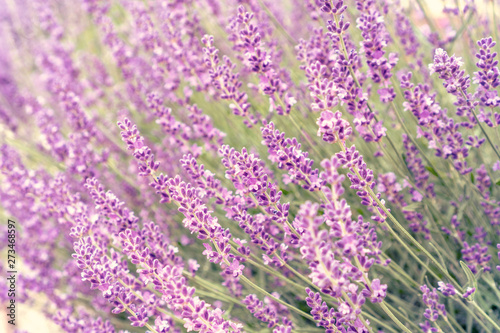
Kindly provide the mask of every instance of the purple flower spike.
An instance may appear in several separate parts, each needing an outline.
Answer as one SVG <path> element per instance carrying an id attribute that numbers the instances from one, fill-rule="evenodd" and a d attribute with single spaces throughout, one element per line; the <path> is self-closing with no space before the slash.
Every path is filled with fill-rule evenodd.
<path id="1" fill-rule="evenodd" d="M 128 146 L 128 150 L 134 150 L 134 156 L 139 162 L 139 176 L 151 176 L 152 180 L 150 186 L 154 188 L 161 197 L 161 202 L 168 202 L 173 201 L 178 205 L 178 209 L 184 216 L 183 224 L 192 233 L 196 233 L 198 238 L 202 240 L 208 239 L 213 244 L 214 248 L 210 244 L 204 243 L 205 249 L 203 253 L 213 263 L 220 264 L 225 273 L 231 275 L 235 278 L 242 274 L 243 265 L 239 265 L 239 260 L 230 254 L 231 246 L 228 241 L 233 237 L 228 229 L 223 229 L 219 224 L 217 219 L 196 194 L 197 189 L 190 184 L 181 180 L 180 176 L 168 179 L 163 174 L 155 175 L 160 163 L 155 161 L 150 149 L 144 144 L 144 140 L 140 135 L 136 126 L 131 123 L 127 118 L 122 122 L 118 122 L 118 126 L 122 129 L 121 135 L 123 140 Z"/>
<path id="2" fill-rule="evenodd" d="M 484 245 L 480 243 L 477 243 L 471 246 L 466 242 L 463 243 L 462 256 L 463 260 L 467 263 L 467 265 L 471 270 L 473 274 L 477 274 L 481 268 L 485 271 L 490 271 L 491 269 L 488 264 L 492 256 L 488 252 L 488 246 Z"/>
<path id="3" fill-rule="evenodd" d="M 447 297 L 453 296 L 456 294 L 456 290 L 453 285 L 452 285 L 449 283 L 445 284 L 444 282 L 440 281 L 438 283 L 438 290 L 441 291 L 442 294 Z"/>
<path id="4" fill-rule="evenodd" d="M 498 258 L 500 262 L 500 244 L 497 244 L 498 254 Z M 500 265 L 497 265 L 496 268 L 499 272 L 500 270 Z"/>
<path id="5" fill-rule="evenodd" d="M 266 226 L 270 223 L 283 230 L 288 241 L 295 242 L 297 237 L 292 231 L 288 221 L 289 203 L 283 204 L 280 201 L 282 193 L 278 188 L 276 183 L 270 182 L 261 160 L 253 154 L 249 154 L 244 147 L 241 152 L 227 146 L 222 146 L 219 151 L 223 157 L 222 163 L 226 168 L 226 177 L 232 181 L 237 191 L 236 193 L 245 199 L 232 208 L 233 218 L 237 220 L 245 232 L 251 236 L 252 242 L 260 246 L 266 253 L 263 260 L 266 264 L 271 262 L 280 267 L 286 262 L 287 258 L 286 252 L 287 246 L 283 241 L 277 238 L 270 225 Z M 248 208 L 262 208 L 264 214 L 252 216 L 247 213 Z"/>
<path id="6" fill-rule="evenodd" d="M 214 47 L 214 40 L 213 36 L 205 35 L 202 40 L 202 43 L 206 46 L 203 50 L 205 54 L 204 60 L 209 70 L 210 77 L 215 88 L 219 91 L 221 99 L 229 100 L 231 102 L 230 107 L 234 114 L 245 118 L 244 122 L 249 127 L 251 127 L 257 123 L 257 118 L 250 113 L 250 105 L 248 102 L 248 97 L 245 92 L 239 91 L 242 84 L 239 80 L 239 74 L 234 73 L 235 66 L 227 56 L 224 56 L 221 65 L 218 54 L 219 50 Z"/>
<path id="7" fill-rule="evenodd" d="M 497 52 L 492 51 L 496 44 L 491 37 L 480 39 L 477 43 L 480 49 L 475 55 L 478 60 L 476 64 L 480 71 L 475 72 L 473 82 L 480 85 L 479 86 L 477 93 L 479 97 L 480 111 L 478 118 L 490 127 L 495 127 L 500 125 L 500 114 L 497 112 L 493 112 L 493 108 L 500 106 L 500 98 L 496 89 L 500 84 L 500 80 L 499 78 L 500 72 L 498 67 Z"/>
<path id="8" fill-rule="evenodd" d="M 264 303 L 257 298 L 257 296 L 252 294 L 245 297 L 246 298 L 242 301 L 246 306 L 251 313 L 258 319 L 265 323 L 267 323 L 267 327 L 272 328 L 276 326 L 278 322 L 278 316 L 276 312 L 269 306 L 264 305 Z"/>
<path id="9" fill-rule="evenodd" d="M 498 64 L 498 60 L 494 60 L 498 53 L 492 51 L 492 50 L 496 44 L 496 42 L 492 40 L 492 36 L 487 38 L 484 38 L 478 41 L 477 44 L 480 48 L 478 52 L 475 56 L 478 60 L 476 66 L 481 70 L 475 73 L 475 77 L 474 79 L 475 83 L 479 83 L 484 89 L 488 90 L 491 88 L 495 88 L 500 85 Z"/>
<path id="10" fill-rule="evenodd" d="M 140 176 L 151 176 L 158 170 L 160 163 L 156 161 L 152 152 L 150 148 L 144 144 L 144 138 L 140 135 L 136 125 L 132 124 L 132 123 L 129 119 L 125 118 L 122 122 L 118 122 L 119 127 L 122 131 L 121 133 L 122 139 L 127 145 L 127 149 L 133 151 L 133 155 L 139 163 Z"/>
<path id="11" fill-rule="evenodd" d="M 318 136 L 322 135 L 323 141 L 330 143 L 334 143 L 338 140 L 345 141 L 352 133 L 352 129 L 348 121 L 344 120 L 340 111 L 334 113 L 330 111 L 323 111 L 317 121 L 319 127 L 318 132 Z"/>
<path id="12" fill-rule="evenodd" d="M 417 138 L 424 137 L 428 143 L 428 147 L 435 150 L 435 155 L 444 159 L 452 158 L 453 165 L 457 171 L 463 175 L 470 173 L 474 169 L 469 167 L 466 159 L 469 155 L 469 149 L 464 144 L 464 140 L 463 135 L 460 129 L 462 125 L 457 123 L 451 118 L 447 116 L 446 109 L 442 109 L 436 101 L 436 94 L 431 91 L 429 86 L 425 84 L 419 84 L 415 86 L 411 81 L 412 73 L 401 76 L 401 87 L 405 89 L 404 96 L 407 101 L 403 104 L 405 109 L 412 112 L 417 119 L 420 126 L 417 129 Z M 446 66 L 442 64 L 442 59 L 447 57 L 446 53 L 442 51 L 438 61 L 437 67 L 447 75 Z M 458 94 L 456 90 L 454 94 Z M 459 61 L 455 59 L 454 62 Z"/>
<path id="13" fill-rule="evenodd" d="M 276 129 L 272 122 L 261 128 L 263 139 L 262 143 L 268 147 L 269 157 L 272 161 L 278 164 L 278 168 L 288 170 L 289 180 L 295 184 L 300 184 L 303 188 L 312 192 L 319 190 L 322 185 L 322 181 L 318 178 L 319 173 L 318 169 L 311 169 L 314 161 L 308 157 L 308 153 L 301 150 L 301 146 L 298 142 L 296 138 L 291 139 L 285 138 L 285 134 Z"/>
<path id="14" fill-rule="evenodd" d="M 465 75 L 465 71 L 459 68 L 464 64 L 461 58 L 453 56 L 450 57 L 445 50 L 439 48 L 435 51 L 434 62 L 428 66 L 431 74 L 435 73 L 439 73 L 439 78 L 444 80 L 443 85 L 449 93 L 456 94 L 459 89 L 466 90 L 470 85 L 470 81 L 469 76 Z"/>
<path id="15" fill-rule="evenodd" d="M 372 281 L 371 288 L 371 294 L 369 295 L 371 299 L 372 303 L 379 303 L 383 301 L 386 296 L 387 289 L 387 285 L 383 284 L 384 285 L 380 284 L 380 279 L 375 279 Z"/>
<path id="16" fill-rule="evenodd" d="M 431 291 L 425 284 L 420 288 L 423 293 L 422 300 L 423 298 L 423 302 L 427 307 L 424 313 L 424 317 L 433 322 L 437 320 L 439 316 L 447 317 L 447 315 L 444 304 L 439 304 L 439 296 L 435 288 Z"/>
<path id="17" fill-rule="evenodd" d="M 319 293 L 315 293 L 308 288 L 306 288 L 306 293 L 309 295 L 306 299 L 307 304 L 311 309 L 311 313 L 313 316 L 315 321 L 317 321 L 319 325 L 325 328 L 327 332 L 333 332 L 337 331 L 336 318 L 335 309 L 328 307 L 326 303 L 322 299 Z"/>
<path id="18" fill-rule="evenodd" d="M 476 289 L 472 287 L 468 287 L 466 291 L 462 296 L 462 297 L 466 299 L 468 298 L 475 293 Z"/>
<path id="19" fill-rule="evenodd" d="M 368 73 L 373 82 L 380 84 L 383 88 L 379 89 L 378 92 L 383 103 L 392 102 L 396 95 L 393 87 L 391 87 L 390 79 L 392 76 L 391 70 L 397 65 L 398 58 L 397 54 L 391 52 L 386 59 L 384 49 L 388 43 L 390 37 L 385 27 L 383 16 L 378 9 L 375 1 L 363 1 L 361 0 L 356 2 L 356 6 L 361 14 L 356 22 L 359 29 L 364 40 L 361 44 L 362 46 L 360 53 L 364 53 L 366 58 L 366 62 L 369 68 Z"/>
<path id="20" fill-rule="evenodd" d="M 467 116 L 472 123 L 469 127 L 475 125 L 475 119 L 472 113 L 473 109 L 478 103 L 467 90 L 470 86 L 470 78 L 461 67 L 462 67 L 464 63 L 460 57 L 450 56 L 443 49 L 439 48 L 435 51 L 434 58 L 434 62 L 429 65 L 430 74 L 438 73 L 440 79 L 444 80 L 443 85 L 446 88 L 447 92 L 457 97 L 455 104 L 457 107 L 457 116 Z"/>
<path id="21" fill-rule="evenodd" d="M 246 69 L 257 75 L 259 80 L 258 89 L 264 95 L 269 96 L 271 112 L 275 110 L 278 115 L 286 115 L 290 114 L 291 108 L 298 102 L 289 91 L 292 84 L 288 70 L 279 67 L 280 57 L 279 59 L 280 51 L 276 49 L 275 41 L 267 43 L 275 46 L 265 47 L 266 34 L 262 31 L 266 28 L 264 21 L 266 19 L 260 17 L 254 13 L 246 11 L 244 6 L 239 5 L 236 16 L 231 18 L 227 29 L 231 34 L 228 39 L 233 43 L 235 51 L 240 52 L 240 56 Z"/>

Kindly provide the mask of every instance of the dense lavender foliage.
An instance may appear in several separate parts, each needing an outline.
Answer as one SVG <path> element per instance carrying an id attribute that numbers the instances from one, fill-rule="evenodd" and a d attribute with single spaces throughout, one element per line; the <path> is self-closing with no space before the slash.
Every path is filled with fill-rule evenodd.
<path id="1" fill-rule="evenodd" d="M 0 253 L 7 258 L 8 218 L 17 221 L 16 254 L 20 263 L 15 301 L 42 313 L 60 332 L 264 332 L 283 333 L 500 332 L 500 96 L 498 0 L 456 2 L 435 13 L 419 0 L 290 0 L 81 0 L 0 0 Z M 0 279 L 2 310 L 9 303 L 7 281 Z M 2 277 L 9 271 L 3 258 L 0 262 Z M 24 332 L 23 319 L 19 318 L 16 332 Z"/>

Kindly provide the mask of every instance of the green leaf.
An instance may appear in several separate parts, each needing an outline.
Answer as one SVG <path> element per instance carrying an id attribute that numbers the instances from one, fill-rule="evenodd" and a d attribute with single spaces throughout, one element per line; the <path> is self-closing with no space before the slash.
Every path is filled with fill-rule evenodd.
<path id="1" fill-rule="evenodd" d="M 471 171 L 470 175 L 471 181 L 474 185 L 475 181 L 475 177 L 473 173 Z"/>
<path id="2" fill-rule="evenodd" d="M 432 174 L 437 177 L 439 177 L 437 173 L 434 169 L 435 168 L 433 168 L 429 166 L 424 167 Z"/>
<path id="3" fill-rule="evenodd" d="M 415 202 L 403 207 L 403 210 L 408 211 L 415 211 L 423 206 L 424 205 L 420 202 Z"/>
<path id="4" fill-rule="evenodd" d="M 480 280 L 482 276 L 484 271 L 484 267 L 483 266 L 475 276 L 475 280 L 478 281 Z"/>
<path id="5" fill-rule="evenodd" d="M 496 180 L 495 184 L 500 186 L 500 178 Z"/>
<path id="6" fill-rule="evenodd" d="M 280 190 L 283 194 L 285 196 L 289 194 L 291 192 L 285 189 L 281 188 L 280 189 Z"/>
<path id="7" fill-rule="evenodd" d="M 460 263 L 460 264 L 466 275 L 468 280 L 467 286 L 470 287 L 474 287 L 476 290 L 477 292 L 477 282 L 476 278 L 470 269 L 466 264 L 465 262 L 461 260 Z M 471 301 L 472 299 L 473 301 L 474 295 L 475 293 L 470 296 Z"/>

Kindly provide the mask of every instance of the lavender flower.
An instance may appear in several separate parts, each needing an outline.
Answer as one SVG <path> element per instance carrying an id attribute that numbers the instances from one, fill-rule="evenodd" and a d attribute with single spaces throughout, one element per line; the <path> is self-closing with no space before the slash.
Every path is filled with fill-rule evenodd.
<path id="1" fill-rule="evenodd" d="M 322 185 L 318 176 L 319 172 L 318 169 L 312 169 L 312 164 L 315 162 L 308 158 L 308 152 L 302 152 L 300 145 L 295 138 L 289 139 L 284 137 L 285 134 L 276 129 L 274 123 L 271 122 L 261 129 L 263 139 L 262 143 L 268 147 L 269 158 L 274 162 L 278 164 L 278 168 L 282 169 L 287 168 L 290 181 L 296 184 L 303 182 L 303 188 L 310 191 L 318 191 Z"/>
<path id="2" fill-rule="evenodd" d="M 384 20 L 381 14 L 377 9 L 374 1 L 357 1 L 356 6 L 361 14 L 357 21 L 357 26 L 364 40 L 362 43 L 361 53 L 364 53 L 366 58 L 369 69 L 368 74 L 375 83 L 379 83 L 383 87 L 377 91 L 380 95 L 381 101 L 385 103 L 392 102 L 395 97 L 394 89 L 391 87 L 390 80 L 392 76 L 391 70 L 394 68 L 398 60 L 397 54 L 393 53 L 389 54 L 388 59 L 384 57 L 385 52 L 384 49 L 387 44 L 390 37 L 388 33 L 385 29 Z"/>
<path id="3" fill-rule="evenodd" d="M 418 120 L 420 126 L 417 130 L 417 137 L 424 137 L 428 142 L 429 148 L 437 150 L 435 155 L 446 159 L 450 158 L 454 161 L 453 165 L 458 172 L 463 175 L 470 173 L 474 169 L 469 167 L 466 159 L 469 155 L 469 150 L 464 145 L 463 135 L 460 131 L 461 124 L 457 123 L 451 118 L 446 115 L 446 110 L 443 110 L 435 100 L 436 95 L 432 93 L 427 85 L 421 84 L 415 86 L 410 81 L 413 75 L 409 73 L 406 75 L 402 76 L 402 87 L 406 90 L 404 94 L 407 101 L 403 104 L 406 110 L 411 110 Z M 459 61 L 454 58 L 455 62 Z"/>
<path id="4" fill-rule="evenodd" d="M 245 199 L 244 204 L 240 203 L 232 209 L 239 224 L 252 239 L 252 242 L 260 246 L 262 250 L 266 251 L 265 263 L 269 263 L 272 259 L 275 265 L 281 266 L 286 262 L 287 258 L 286 252 L 287 248 L 286 243 L 282 243 L 283 240 L 276 239 L 276 232 L 272 232 L 270 223 L 276 224 L 279 228 L 285 232 L 285 237 L 297 237 L 292 234 L 293 229 L 288 221 L 288 217 L 289 203 L 284 204 L 280 203 L 281 193 L 278 189 L 276 183 L 270 183 L 259 158 L 254 155 L 249 153 L 244 148 L 241 153 L 236 151 L 228 146 L 221 146 L 220 153 L 223 157 L 222 162 L 226 169 L 226 177 L 232 181 L 239 195 Z M 260 208 L 265 215 L 260 215 L 256 217 L 252 217 L 246 213 L 247 209 L 245 205 L 249 207 Z M 277 255 L 278 249 L 282 255 Z"/>
<path id="5" fill-rule="evenodd" d="M 454 103 L 457 107 L 457 115 L 462 116 L 467 116 L 471 122 L 474 122 L 474 117 L 472 114 L 472 109 L 478 102 L 471 102 L 473 96 L 466 91 L 470 86 L 470 78 L 461 68 L 463 64 L 461 57 L 449 56 L 444 50 L 440 48 L 435 51 L 434 62 L 429 65 L 430 74 L 438 73 L 440 79 L 444 80 L 443 85 L 448 93 L 452 94 L 457 97 L 457 102 Z"/>
<path id="6" fill-rule="evenodd" d="M 493 60 L 497 56 L 497 52 L 491 52 L 496 43 L 491 37 L 488 38 L 484 38 L 477 42 L 477 44 L 480 48 L 479 52 L 475 55 L 478 60 L 476 66 L 481 70 L 477 72 L 476 71 L 474 79 L 475 83 L 479 83 L 484 89 L 489 90 L 491 86 L 491 88 L 496 88 L 500 83 L 498 79 L 499 75 L 497 64 L 498 64 L 498 60 Z"/>
<path id="7" fill-rule="evenodd" d="M 439 287 L 438 290 L 441 291 L 442 294 L 447 297 L 454 296 L 456 293 L 456 291 L 452 284 L 445 284 L 444 282 L 440 281 L 438 283 Z"/>
<path id="8" fill-rule="evenodd" d="M 471 287 L 468 287 L 466 291 L 462 296 L 462 297 L 467 299 L 468 298 L 469 298 L 475 293 L 476 289 Z"/>
<path id="9" fill-rule="evenodd" d="M 228 229 L 223 229 L 218 222 L 217 218 L 213 217 L 206 207 L 196 195 L 195 190 L 192 185 L 184 182 L 178 177 L 168 179 L 162 174 L 155 176 L 160 163 L 155 161 L 150 148 L 144 145 L 144 139 L 140 136 L 136 126 L 131 123 L 127 118 L 123 122 L 119 122 L 119 127 L 123 130 L 121 133 L 123 141 L 127 144 L 129 150 L 134 150 L 133 156 L 139 161 L 139 175 L 145 177 L 151 176 L 153 180 L 150 184 L 157 192 L 161 197 L 161 202 L 168 202 L 173 201 L 179 206 L 178 210 L 186 217 L 183 221 L 184 226 L 192 233 L 196 233 L 198 238 L 202 240 L 209 239 L 215 247 L 215 251 L 211 245 L 204 243 L 205 251 L 203 252 L 211 262 L 221 264 L 226 273 L 231 274 L 235 277 L 239 276 L 242 272 L 243 265 L 239 265 L 239 261 L 230 254 L 231 246 L 228 241 L 232 236 Z"/>
<path id="10" fill-rule="evenodd" d="M 424 303 L 427 307 L 424 313 L 424 317 L 431 321 L 431 322 L 435 322 L 438 318 L 440 316 L 446 317 L 447 315 L 444 304 L 439 304 L 439 297 L 437 293 L 435 288 L 431 291 L 425 284 L 420 288 L 423 294 L 422 298 Z"/>
<path id="11" fill-rule="evenodd" d="M 257 120 L 249 111 L 250 105 L 247 101 L 248 98 L 246 92 L 240 92 L 239 89 L 242 84 L 238 79 L 238 74 L 233 73 L 235 66 L 226 55 L 223 59 L 223 64 L 219 65 L 220 60 L 218 54 L 219 51 L 213 46 L 214 42 L 213 36 L 205 35 L 202 41 L 205 46 L 204 50 L 205 56 L 205 62 L 208 68 L 210 68 L 209 73 L 212 80 L 212 83 L 217 90 L 220 90 L 220 98 L 231 101 L 230 107 L 234 114 L 248 119 L 244 120 L 245 124 L 250 127 L 255 124 L 256 124 Z"/>
<path id="12" fill-rule="evenodd" d="M 16 272 L 15 305 L 42 306 L 46 320 L 69 332 L 115 332 L 136 326 L 153 333 L 269 331 L 287 333 L 321 329 L 331 333 L 391 331 L 408 332 L 500 331 L 496 310 L 500 305 L 488 296 L 498 274 L 500 207 L 498 192 L 500 163 L 495 128 L 500 123 L 497 49 L 494 8 L 486 15 L 467 2 L 464 8 L 445 8 L 439 21 L 424 5 L 403 7 L 398 1 L 291 0 L 285 4 L 268 0 L 164 1 L 153 2 L 86 0 L 76 6 L 64 0 L 0 1 L 0 212 L 9 225 L 0 224 L 0 250 L 10 258 L 0 264 L 0 273 Z M 11 279 L 0 281 L 0 303 L 12 304 Z M 313 144 L 310 137 L 316 133 L 327 145 Z M 301 136 L 286 136 L 292 124 Z M 431 43 L 422 43 L 416 30 Z M 447 312 L 439 294 L 453 311 Z M 420 283 L 437 283 L 436 289 Z"/>
<path id="13" fill-rule="evenodd" d="M 251 71 L 259 75 L 259 91 L 266 95 L 269 95 L 271 104 L 270 111 L 276 110 L 276 113 L 280 115 L 288 115 L 293 105 L 298 101 L 288 92 L 289 88 L 288 83 L 283 80 L 283 69 L 279 68 L 273 62 L 277 60 L 276 51 L 268 50 L 263 46 L 263 37 L 260 32 L 261 27 L 259 23 L 254 24 L 250 22 L 254 19 L 254 14 L 250 12 L 246 12 L 244 6 L 239 6 L 237 15 L 232 19 L 227 29 L 233 33 L 229 38 L 234 44 L 234 49 L 243 53 L 244 65 Z"/>

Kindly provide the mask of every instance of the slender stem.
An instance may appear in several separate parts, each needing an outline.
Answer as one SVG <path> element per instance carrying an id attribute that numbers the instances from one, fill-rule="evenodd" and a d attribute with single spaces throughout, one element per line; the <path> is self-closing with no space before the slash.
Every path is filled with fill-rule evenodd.
<path id="1" fill-rule="evenodd" d="M 274 24 L 282 33 L 286 38 L 291 46 L 294 47 L 297 43 L 297 42 L 286 30 L 271 11 L 262 0 L 258 0 L 258 1 L 260 5 Z"/>
<path id="2" fill-rule="evenodd" d="M 434 321 L 433 324 L 435 325 L 438 330 L 437 332 L 440 333 L 444 333 L 444 332 L 441 328 L 439 324 L 438 325 L 437 321 Z"/>
<path id="3" fill-rule="evenodd" d="M 124 302 L 118 297 L 116 298 L 122 305 L 132 316 L 137 318 L 137 316 L 134 311 L 129 308 L 127 304 Z M 152 326 L 147 323 L 145 323 L 145 325 L 150 331 L 154 333 L 158 333 Z"/>
<path id="4" fill-rule="evenodd" d="M 352 309 L 356 308 L 355 307 L 355 306 L 350 298 L 345 291 L 342 291 L 342 295 L 344 300 L 349 304 Z M 359 319 L 362 323 L 365 328 L 371 333 L 373 333 L 373 329 L 366 323 L 366 321 L 360 313 L 359 315 Z"/>
<path id="5" fill-rule="evenodd" d="M 303 136 L 309 144 L 310 146 L 317 155 L 319 157 L 321 157 L 321 154 L 317 148 L 310 139 L 302 130 L 295 120 L 293 116 L 291 114 L 288 116 L 296 128 Z"/>
<path id="6" fill-rule="evenodd" d="M 435 25 L 434 22 L 429 14 L 428 15 L 427 9 L 425 5 L 422 1 L 423 0 L 417 0 L 417 3 L 424 15 L 424 17 L 432 31 L 436 33 L 437 33 L 438 30 Z"/>
<path id="7" fill-rule="evenodd" d="M 500 327 L 498 319 L 497 321 L 496 321 L 491 318 L 476 302 L 472 301 L 473 302 L 470 302 L 477 312 L 481 314 L 499 333 L 500 331 Z"/>
<path id="8" fill-rule="evenodd" d="M 402 225 L 397 220 L 389 211 L 376 195 L 370 187 L 365 187 L 372 198 L 372 199 L 376 201 L 378 205 L 384 212 L 394 224 L 396 227 L 403 235 L 406 238 L 415 246 L 426 255 L 429 259 L 441 272 L 444 275 L 453 283 L 455 287 L 459 292 L 463 293 L 463 289 L 459 283 L 448 273 L 446 269 L 442 267 L 438 260 L 433 257 L 418 241 L 414 239 Z M 405 242 L 401 241 L 400 242 L 408 251 L 409 249 Z M 390 226 L 386 226 L 391 230 Z M 410 250 L 410 254 L 414 252 Z M 431 270 L 428 271 L 432 274 Z"/>
<path id="9" fill-rule="evenodd" d="M 197 289 L 196 290 L 195 292 L 202 296 L 210 297 L 215 299 L 220 298 L 220 300 L 227 301 L 225 302 L 237 304 L 244 307 L 245 305 L 239 300 L 227 294 L 212 288 L 209 286 L 200 283 L 200 279 L 195 282 L 193 278 L 189 275 L 188 279 L 193 281 L 193 282 L 197 283 L 202 287 L 206 289 L 206 291 Z"/>
<path id="10" fill-rule="evenodd" d="M 474 312 L 465 304 L 461 301 L 459 299 L 458 303 L 463 307 L 465 311 L 469 313 L 478 324 L 488 333 L 492 333 L 492 331 L 484 324 L 482 320 L 480 320 Z"/>
<path id="11" fill-rule="evenodd" d="M 407 318 L 407 316 L 390 304 L 384 302 L 388 309 L 392 311 L 392 313 L 396 314 L 400 317 L 406 319 L 410 325 L 411 326 L 415 329 L 418 330 L 421 328 L 412 321 Z"/>
<path id="12" fill-rule="evenodd" d="M 275 270 L 265 265 L 262 265 L 256 262 L 251 259 L 247 259 L 247 262 L 265 271 L 270 274 L 293 286 L 302 290 L 305 287 L 289 279 Z"/>
<path id="13" fill-rule="evenodd" d="M 466 332 L 463 328 L 456 320 L 453 316 L 451 316 L 447 319 L 462 333 L 466 333 Z"/>
<path id="14" fill-rule="evenodd" d="M 390 212 L 380 200 L 368 184 L 364 188 L 368 193 L 372 199 L 376 202 L 378 206 L 389 218 L 395 225 L 398 230 L 415 246 L 427 256 L 431 261 L 454 285 L 459 292 L 463 293 L 463 289 L 457 281 L 450 275 L 446 269 L 442 267 L 438 260 L 437 260 L 416 240 L 409 233 Z M 408 246 L 392 229 L 387 223 L 386 225 L 389 230 L 398 241 L 419 263 L 428 269 L 431 274 L 439 280 L 439 278 L 418 258 Z M 339 140 L 337 137 L 337 141 L 341 149 L 344 153 L 347 151 L 345 144 L 345 141 Z M 363 179 L 362 178 L 356 166 L 351 167 L 359 179 Z"/>
<path id="15" fill-rule="evenodd" d="M 500 159 L 500 154 L 495 146 L 487 133 L 479 120 L 476 113 L 474 108 L 471 108 L 471 112 L 473 113 L 474 117 L 483 133 L 488 141 L 490 145 L 493 149 L 498 158 Z"/>
<path id="16" fill-rule="evenodd" d="M 444 316 L 443 318 L 444 320 L 452 331 L 453 333 L 457 333 L 457 332 L 451 324 L 450 321 L 449 321 L 447 316 Z"/>
<path id="17" fill-rule="evenodd" d="M 453 47 L 454 46 L 456 41 L 460 38 L 465 31 L 465 30 L 469 25 L 474 13 L 474 11 L 471 11 L 468 16 L 467 20 L 465 21 L 461 20 L 463 21 L 460 27 L 450 42 L 449 50 L 447 51 L 451 52 Z"/>
<path id="18" fill-rule="evenodd" d="M 320 290 L 320 288 L 316 287 L 312 282 L 311 280 L 304 276 L 300 273 L 297 271 L 287 263 L 285 265 L 286 269 L 287 268 L 291 271 L 298 277 L 303 281 L 310 285 L 314 287 L 318 290 Z"/>
<path id="19" fill-rule="evenodd" d="M 383 302 L 379 304 L 384 311 L 397 325 L 400 328 L 405 332 L 410 333 L 412 333 L 405 325 L 401 323 L 397 317 L 392 313 L 385 303 L 386 302 Z"/>
<path id="20" fill-rule="evenodd" d="M 277 298 L 271 294 L 254 283 L 246 277 L 244 275 L 240 275 L 240 280 L 254 289 L 271 298 L 277 302 L 283 305 L 292 311 L 293 311 L 305 318 L 306 318 L 314 322 L 314 318 L 309 314 L 301 310 L 278 298 Z"/>
<path id="21" fill-rule="evenodd" d="M 497 44 L 496 44 L 499 55 L 500 53 L 500 42 L 498 39 L 498 28 L 496 20 L 495 3 L 495 1 L 490 1 L 491 5 L 492 20 L 491 21 L 493 26 L 492 30 L 494 35 L 495 40 Z"/>
<path id="22" fill-rule="evenodd" d="M 398 333 L 397 332 L 395 329 L 388 325 L 386 323 L 372 315 L 368 313 L 364 312 L 364 314 L 366 317 L 366 318 L 382 327 L 386 330 L 390 331 L 394 333 Z"/>
<path id="23" fill-rule="evenodd" d="M 390 310 L 385 304 L 383 301 L 379 304 L 384 311 L 394 322 L 400 328 L 404 331 L 410 333 L 412 332 L 405 327 Z M 357 256 L 356 255 L 355 260 L 355 261 L 357 268 L 361 271 L 364 281 L 367 285 L 370 291 L 372 289 L 370 280 L 369 279 L 366 275 L 366 273 L 363 269 Z"/>

